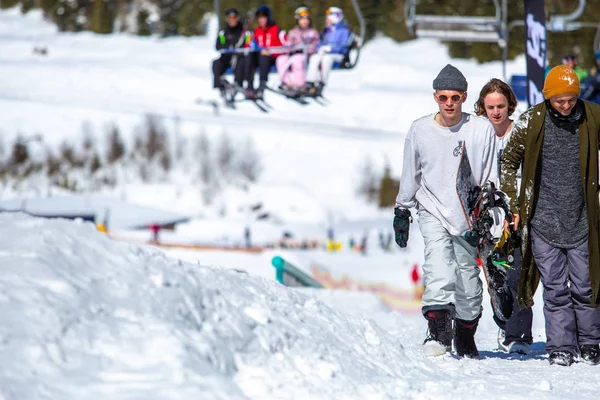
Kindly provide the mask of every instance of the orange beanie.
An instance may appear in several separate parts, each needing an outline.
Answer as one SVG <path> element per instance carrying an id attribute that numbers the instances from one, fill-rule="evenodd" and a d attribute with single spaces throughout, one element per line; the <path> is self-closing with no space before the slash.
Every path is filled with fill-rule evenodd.
<path id="1" fill-rule="evenodd" d="M 553 68 L 549 71 L 545 79 L 543 91 L 545 99 L 549 99 L 555 95 L 572 94 L 580 95 L 580 84 L 577 76 L 573 69 L 565 65 L 561 65 Z"/>

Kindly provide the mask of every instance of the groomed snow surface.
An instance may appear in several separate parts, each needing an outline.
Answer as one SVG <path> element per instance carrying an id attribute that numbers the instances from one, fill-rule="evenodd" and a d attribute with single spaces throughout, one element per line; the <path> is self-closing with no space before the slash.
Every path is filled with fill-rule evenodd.
<path id="1" fill-rule="evenodd" d="M 363 293 L 290 289 L 270 280 L 235 271 L 201 266 L 168 258 L 159 250 L 117 242 L 97 232 L 92 224 L 58 220 L 41 220 L 18 214 L 0 214 L 0 237 L 11 239 L 0 241 L 0 361 L 0 392 L 4 399 L 327 399 L 431 399 L 532 398 L 575 399 L 596 397 L 597 368 L 579 363 L 570 368 L 550 366 L 543 352 L 539 328 L 530 357 L 511 357 L 495 351 L 495 333 L 488 308 L 477 338 L 483 360 L 457 359 L 450 355 L 428 360 L 420 352 L 426 324 L 421 316 L 409 317 L 386 311 L 378 301 Z M 537 306 L 534 314 L 539 318 L 542 310 Z"/>

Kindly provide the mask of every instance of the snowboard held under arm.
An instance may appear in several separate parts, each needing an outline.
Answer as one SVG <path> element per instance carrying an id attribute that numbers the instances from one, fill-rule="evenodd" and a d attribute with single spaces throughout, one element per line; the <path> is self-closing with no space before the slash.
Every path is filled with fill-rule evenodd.
<path id="1" fill-rule="evenodd" d="M 476 247 L 481 262 L 495 314 L 499 319 L 505 321 L 512 315 L 513 299 L 506 277 L 508 268 L 512 266 L 513 257 L 512 253 L 517 246 L 516 235 L 504 236 L 503 228 L 505 219 L 512 219 L 507 197 L 504 193 L 497 189 L 493 183 L 489 181 L 482 186 L 477 185 L 473 176 L 466 149 L 463 143 L 461 158 L 457 175 L 456 188 L 469 228 L 465 238 L 469 243 Z"/>

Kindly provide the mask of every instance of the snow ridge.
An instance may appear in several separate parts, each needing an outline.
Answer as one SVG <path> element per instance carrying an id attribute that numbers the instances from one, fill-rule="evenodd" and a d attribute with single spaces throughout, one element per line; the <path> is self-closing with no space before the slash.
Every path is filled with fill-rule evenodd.
<path id="1" fill-rule="evenodd" d="M 0 215 L 0 235 L 11 240 L 0 242 L 0 308 L 2 315 L 0 329 L 0 360 L 10 360 L 11 367 L 0 370 L 0 392 L 8 399 L 176 398 L 229 399 L 262 398 L 332 398 L 344 392 L 358 399 L 381 393 L 401 393 L 414 367 L 405 355 L 399 341 L 367 318 L 349 316 L 331 309 L 320 301 L 270 281 L 233 271 L 207 268 L 166 258 L 160 251 L 115 242 L 97 232 L 91 224 L 57 220 L 41 220 L 20 214 Z"/>

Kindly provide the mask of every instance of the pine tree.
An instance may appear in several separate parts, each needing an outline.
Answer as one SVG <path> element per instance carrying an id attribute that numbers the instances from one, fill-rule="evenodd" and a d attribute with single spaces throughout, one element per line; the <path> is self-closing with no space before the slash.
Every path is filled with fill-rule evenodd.
<path id="1" fill-rule="evenodd" d="M 97 33 L 105 34 L 109 34 L 113 32 L 113 26 L 114 24 L 116 3 L 115 0 L 94 0 L 91 17 L 91 30 Z"/>
<path id="2" fill-rule="evenodd" d="M 391 167 L 388 165 L 385 166 L 384 174 L 381 180 L 379 194 L 378 203 L 379 207 L 390 207 L 395 205 L 396 198 L 399 190 L 399 181 L 392 178 L 391 175 Z"/>
<path id="3" fill-rule="evenodd" d="M 141 36 L 150 36 L 152 33 L 149 20 L 150 14 L 144 7 L 138 10 L 136 18 L 137 26 L 137 34 Z"/>
<path id="4" fill-rule="evenodd" d="M 87 10 L 90 4 L 89 0 L 82 0 L 78 1 L 72 0 L 56 0 L 53 4 L 50 14 L 52 18 L 58 26 L 59 30 L 64 31 L 77 32 L 83 30 L 87 27 L 88 20 L 87 19 Z"/>
<path id="5" fill-rule="evenodd" d="M 2 0 L 0 3 L 0 8 L 5 9 L 13 8 L 13 7 L 17 6 L 20 2 L 20 0 Z"/>
<path id="6" fill-rule="evenodd" d="M 111 164 L 121 159 L 125 154 L 125 146 L 122 140 L 118 127 L 114 124 L 110 129 L 108 141 L 109 141 L 108 151 L 106 159 L 109 164 Z"/>

